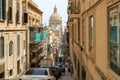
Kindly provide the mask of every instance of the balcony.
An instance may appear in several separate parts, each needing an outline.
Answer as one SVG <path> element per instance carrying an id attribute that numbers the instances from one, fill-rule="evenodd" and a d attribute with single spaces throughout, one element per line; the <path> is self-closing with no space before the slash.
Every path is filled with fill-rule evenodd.
<path id="1" fill-rule="evenodd" d="M 29 32 L 30 36 L 30 43 L 40 43 L 42 40 L 42 28 L 40 27 L 29 27 L 30 29 L 30 34 Z"/>
<path id="2" fill-rule="evenodd" d="M 75 4 L 71 2 L 72 3 L 68 5 L 68 14 L 80 14 L 80 5 L 75 5 Z"/>

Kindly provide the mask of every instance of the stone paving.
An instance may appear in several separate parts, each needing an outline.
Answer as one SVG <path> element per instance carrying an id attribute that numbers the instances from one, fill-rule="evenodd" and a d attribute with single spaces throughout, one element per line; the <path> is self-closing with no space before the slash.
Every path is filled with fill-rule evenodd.
<path id="1" fill-rule="evenodd" d="M 63 76 L 58 80 L 73 80 L 75 79 L 71 76 Z"/>
<path id="2" fill-rule="evenodd" d="M 64 76 L 63 74 L 59 80 L 75 80 L 73 76 L 72 77 L 71 73 L 66 70 Z"/>

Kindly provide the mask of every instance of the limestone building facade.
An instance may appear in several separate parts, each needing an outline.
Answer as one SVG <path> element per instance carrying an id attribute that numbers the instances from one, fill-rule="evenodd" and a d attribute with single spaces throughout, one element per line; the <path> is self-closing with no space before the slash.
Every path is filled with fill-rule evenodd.
<path id="1" fill-rule="evenodd" d="M 36 36 L 36 34 L 40 34 L 39 33 L 42 35 L 43 28 L 41 27 L 43 27 L 42 24 L 42 13 L 43 13 L 38 7 L 38 5 L 31 0 L 29 0 L 28 3 L 28 26 L 27 24 L 28 28 L 28 33 L 27 37 L 29 38 L 27 38 L 29 42 L 29 54 L 30 52 L 29 56 L 30 64 L 29 63 L 30 67 L 39 67 L 39 63 L 41 58 L 41 56 L 39 56 L 42 52 L 42 47 L 39 46 L 42 46 L 42 38 L 38 40 Z"/>
<path id="2" fill-rule="evenodd" d="M 28 4 L 27 0 L 0 0 L 0 3 L 3 5 L 0 5 L 1 9 L 0 7 L 0 76 L 1 74 L 0 79 L 11 79 L 18 76 L 19 75 L 27 68 L 27 65 L 28 63 L 26 59 L 27 59 L 27 53 L 28 55 L 26 47 L 27 46 L 26 33 L 27 35 L 26 23 L 22 22 L 24 21 L 24 17 L 20 17 L 23 16 L 24 16 L 25 10 L 26 12 L 27 7 L 26 5 Z M 26 8 L 24 8 L 25 6 Z"/>
<path id="3" fill-rule="evenodd" d="M 31 11 L 28 9 L 28 5 L 29 7 L 31 6 L 30 3 L 33 5 L 36 5 L 30 1 L 33 1 L 31 0 L 0 0 L 0 79 L 13 79 L 19 77 L 29 66 L 29 38 L 28 40 L 29 32 L 28 28 L 29 26 L 28 21 L 30 21 L 28 17 L 29 11 L 30 13 L 33 9 L 34 10 L 33 7 Z M 39 25 L 39 24 L 43 23 L 42 22 L 41 14 L 39 14 L 40 10 L 38 13 L 36 11 L 37 19 L 35 23 Z M 34 12 L 35 14 L 35 11 L 33 11 Z M 38 16 L 39 15 L 41 16 Z"/>
<path id="4" fill-rule="evenodd" d="M 70 53 L 72 61 L 73 68 L 74 72 L 73 73 L 76 80 L 119 80 L 120 78 L 120 73 L 119 75 L 120 70 L 119 61 L 120 57 L 119 59 L 119 28 L 120 24 L 119 19 L 120 15 L 120 1 L 118 0 L 69 0 L 68 3 L 68 23 L 69 37 Z"/>

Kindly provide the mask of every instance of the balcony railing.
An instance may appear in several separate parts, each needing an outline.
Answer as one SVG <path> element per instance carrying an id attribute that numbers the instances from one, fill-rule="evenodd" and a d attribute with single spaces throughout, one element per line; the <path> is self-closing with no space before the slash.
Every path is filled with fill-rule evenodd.
<path id="1" fill-rule="evenodd" d="M 70 6 L 69 4 L 68 7 L 68 12 L 70 9 L 70 13 L 73 14 L 79 14 L 80 12 L 80 5 L 75 5 L 75 4 L 71 2 Z"/>

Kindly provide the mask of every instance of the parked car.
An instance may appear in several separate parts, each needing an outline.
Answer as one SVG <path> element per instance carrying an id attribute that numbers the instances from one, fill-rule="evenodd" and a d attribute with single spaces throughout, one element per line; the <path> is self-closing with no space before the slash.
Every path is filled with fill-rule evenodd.
<path id="1" fill-rule="evenodd" d="M 53 75 L 50 69 L 48 68 L 31 68 L 29 69 L 21 76 L 19 80 L 56 80 L 56 79 Z"/>
<path id="2" fill-rule="evenodd" d="M 45 66 L 42 68 L 49 68 L 52 72 L 56 79 L 57 80 L 61 77 L 62 73 L 59 67 L 51 66 Z"/>
<path id="3" fill-rule="evenodd" d="M 55 66 L 60 68 L 61 72 L 65 73 L 65 65 L 63 63 L 59 63 L 55 65 Z"/>

